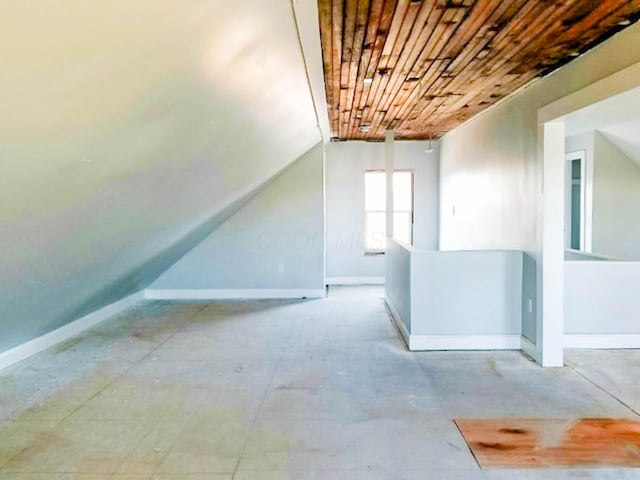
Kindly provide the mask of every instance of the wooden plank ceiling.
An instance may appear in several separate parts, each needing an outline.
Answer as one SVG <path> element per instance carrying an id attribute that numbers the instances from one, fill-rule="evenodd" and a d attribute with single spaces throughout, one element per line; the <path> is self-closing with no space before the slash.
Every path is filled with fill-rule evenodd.
<path id="1" fill-rule="evenodd" d="M 640 16 L 640 0 L 318 0 L 326 89 L 333 140 L 354 139 L 383 140 L 385 129 L 392 128 L 398 138 L 409 139 L 437 138 L 534 79 L 548 74 L 637 20 Z"/>

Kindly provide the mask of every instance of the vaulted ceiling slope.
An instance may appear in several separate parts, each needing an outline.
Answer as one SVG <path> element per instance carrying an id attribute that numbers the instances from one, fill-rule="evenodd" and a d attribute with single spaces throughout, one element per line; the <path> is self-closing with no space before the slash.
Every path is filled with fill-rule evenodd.
<path id="1" fill-rule="evenodd" d="M 0 23 L 0 297 L 0 352 L 51 330 L 148 285 L 157 276 L 245 202 L 266 181 L 321 141 L 290 1 L 277 0 L 117 0 L 102 2 L 79 0 L 4 1 Z"/>
<path id="2" fill-rule="evenodd" d="M 640 125 L 640 88 L 636 88 L 591 105 L 574 112 L 565 117 L 566 135 L 571 136 L 598 131 L 605 135 L 611 142 L 640 167 Z"/>
<path id="3" fill-rule="evenodd" d="M 534 79 L 548 74 L 637 20 L 640 15 L 640 0 L 318 0 L 329 117 L 333 139 L 359 139 L 382 140 L 385 129 L 392 128 L 399 139 L 423 139 L 439 137 Z"/>

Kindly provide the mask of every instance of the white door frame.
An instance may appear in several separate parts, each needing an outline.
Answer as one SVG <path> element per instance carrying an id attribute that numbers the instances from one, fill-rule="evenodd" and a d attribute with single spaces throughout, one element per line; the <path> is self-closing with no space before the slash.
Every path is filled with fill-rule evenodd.
<path id="1" fill-rule="evenodd" d="M 570 152 L 565 155 L 565 249 L 571 249 L 572 225 L 572 207 L 571 203 L 572 199 L 572 162 L 576 160 L 580 160 L 581 170 L 580 197 L 580 250 L 586 252 L 590 251 L 588 239 L 591 238 L 590 225 L 587 218 L 588 209 L 587 206 L 587 189 L 588 185 L 587 170 L 587 154 L 586 150 L 579 150 Z"/>
<path id="2" fill-rule="evenodd" d="M 577 110 L 640 86 L 640 63 L 637 63 L 558 100 L 538 110 L 538 149 L 541 160 L 541 180 L 539 218 L 537 281 L 538 285 L 537 338 L 535 349 L 531 353 L 541 365 L 550 367 L 563 366 L 564 305 L 564 236 L 565 134 L 564 117 Z"/>

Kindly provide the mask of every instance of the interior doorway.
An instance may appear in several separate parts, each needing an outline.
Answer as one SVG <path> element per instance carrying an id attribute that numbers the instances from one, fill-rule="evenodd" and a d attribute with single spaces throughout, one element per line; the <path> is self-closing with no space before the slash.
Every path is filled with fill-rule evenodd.
<path id="1" fill-rule="evenodd" d="M 573 163 L 574 157 L 569 164 L 565 155 L 566 120 L 570 114 L 618 95 L 640 87 L 640 62 L 590 85 L 539 109 L 538 114 L 539 136 L 539 150 L 542 156 L 541 173 L 537 275 L 538 287 L 537 334 L 535 350 L 529 352 L 542 366 L 557 367 L 564 365 L 565 251 L 567 244 L 585 246 L 587 223 L 585 219 L 585 210 L 588 206 L 585 201 L 585 159 L 579 165 Z M 576 202 L 568 201 L 570 194 L 566 192 L 567 181 L 573 189 L 574 165 L 580 182 L 576 189 Z M 574 234 L 565 234 L 568 226 L 565 219 L 569 210 L 572 221 L 571 230 L 580 230 L 579 241 Z M 573 222 L 572 213 L 580 210 L 579 221 Z"/>
<path id="2" fill-rule="evenodd" d="M 565 158 L 566 162 L 565 167 L 565 248 L 570 250 L 581 251 L 586 251 L 586 157 L 586 151 L 569 152 Z"/>

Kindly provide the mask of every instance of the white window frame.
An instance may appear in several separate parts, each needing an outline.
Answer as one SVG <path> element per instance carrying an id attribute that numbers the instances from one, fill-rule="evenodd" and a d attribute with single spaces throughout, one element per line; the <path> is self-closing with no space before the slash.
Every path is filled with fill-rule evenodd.
<path id="1" fill-rule="evenodd" d="M 413 246 L 414 230 L 415 191 L 415 172 L 411 169 L 395 169 L 393 173 L 406 172 L 410 173 L 411 201 L 411 210 L 396 210 L 394 201 L 394 220 L 396 213 L 408 213 L 410 217 L 410 237 L 409 242 Z M 386 214 L 386 208 L 383 210 L 367 210 L 366 205 L 366 182 L 365 180 L 364 198 L 365 202 L 364 209 L 364 245 L 365 255 L 369 256 L 374 255 L 381 255 L 385 254 L 385 249 L 373 248 L 369 248 L 367 244 L 368 238 L 368 223 L 369 213 L 381 213 Z M 386 175 L 386 171 L 383 169 L 369 169 L 364 171 L 363 181 L 367 173 L 381 173 Z"/>

